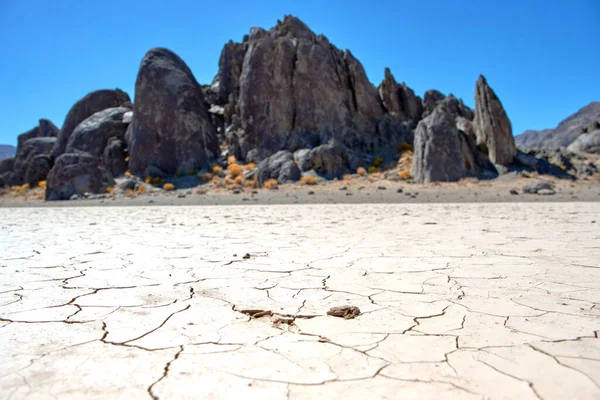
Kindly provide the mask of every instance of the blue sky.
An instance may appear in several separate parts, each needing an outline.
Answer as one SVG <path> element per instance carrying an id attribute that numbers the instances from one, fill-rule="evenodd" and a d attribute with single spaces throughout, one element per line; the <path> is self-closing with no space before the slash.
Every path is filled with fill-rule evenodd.
<path id="1" fill-rule="evenodd" d="M 591 101 L 600 100 L 600 4 L 599 0 L 506 0 L 501 2 L 480 0 L 381 1 L 271 0 L 240 1 L 196 0 L 0 0 L 0 45 L 4 59 L 0 66 L 0 143 L 16 144 L 17 135 L 35 126 L 39 118 L 49 118 L 60 128 L 71 105 L 88 92 L 98 89 L 119 87 L 134 97 L 134 86 L 139 63 L 147 50 L 158 46 L 170 48 L 184 59 L 200 83 L 210 83 L 215 75 L 222 46 L 231 39 L 239 42 L 252 26 L 270 28 L 287 13 L 297 16 L 317 33 L 322 33 L 339 48 L 348 48 L 363 64 L 372 83 L 379 85 L 385 67 L 390 67 L 398 82 L 404 81 L 420 95 L 432 88 L 463 98 L 468 105 L 473 106 L 475 81 L 482 72 L 504 104 L 516 135 L 524 130 L 554 127 L 559 121 Z"/>

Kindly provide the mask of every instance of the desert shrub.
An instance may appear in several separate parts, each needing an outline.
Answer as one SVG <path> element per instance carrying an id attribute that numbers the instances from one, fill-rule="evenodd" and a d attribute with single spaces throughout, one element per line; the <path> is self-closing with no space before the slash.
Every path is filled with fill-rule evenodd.
<path id="1" fill-rule="evenodd" d="M 380 167 L 383 163 L 384 162 L 383 158 L 379 157 L 377 157 L 373 162 L 373 166 L 377 168 L 378 167 Z"/>
<path id="2" fill-rule="evenodd" d="M 367 172 L 364 167 L 359 167 L 356 172 L 357 174 L 361 176 L 365 176 L 367 173 Z"/>
<path id="3" fill-rule="evenodd" d="M 222 171 L 222 167 L 216 164 L 213 164 L 211 167 L 211 171 L 215 174 L 220 174 Z"/>
<path id="4" fill-rule="evenodd" d="M 202 178 L 201 178 L 203 182 L 209 182 L 213 177 L 213 175 L 212 174 L 207 172 L 202 175 Z"/>
<path id="5" fill-rule="evenodd" d="M 152 178 L 151 177 L 147 177 L 144 179 L 145 183 L 150 184 L 152 182 Z"/>
<path id="6" fill-rule="evenodd" d="M 236 184 L 241 185 L 243 184 L 243 176 L 239 175 L 234 179 L 234 180 Z"/>
<path id="7" fill-rule="evenodd" d="M 143 194 L 147 191 L 147 187 L 143 185 L 140 185 L 137 190 L 138 194 Z"/>
<path id="8" fill-rule="evenodd" d="M 400 172 L 399 175 L 402 180 L 406 180 L 411 179 L 411 175 L 409 171 L 408 170 L 404 170 Z"/>
<path id="9" fill-rule="evenodd" d="M 163 186 L 163 190 L 167 191 L 171 191 L 175 189 L 175 185 L 172 183 L 165 183 Z"/>
<path id="10" fill-rule="evenodd" d="M 410 159 L 406 158 L 404 160 L 403 158 L 400 164 L 402 168 L 406 169 L 410 169 L 412 165 L 412 161 Z"/>
<path id="11" fill-rule="evenodd" d="M 309 185 L 316 185 L 318 181 L 318 178 L 314 176 L 310 176 L 306 175 L 308 176 L 302 176 L 300 181 L 301 181 L 302 184 Z"/>
<path id="12" fill-rule="evenodd" d="M 131 175 L 130 171 L 127 171 L 124 173 L 125 177 L 130 178 L 131 176 Z"/>
<path id="13" fill-rule="evenodd" d="M 129 188 L 125 190 L 125 195 L 129 197 L 133 197 L 135 193 L 133 189 L 129 189 Z"/>
<path id="14" fill-rule="evenodd" d="M 246 186 L 249 187 L 254 187 L 255 183 L 255 181 L 253 180 L 246 180 L 245 183 Z"/>
<path id="15" fill-rule="evenodd" d="M 237 161 L 235 156 L 233 155 L 231 155 L 227 157 L 227 164 L 230 165 L 236 163 L 236 161 Z"/>
<path id="16" fill-rule="evenodd" d="M 254 163 L 249 163 L 245 165 L 245 170 L 252 170 L 256 168 L 256 164 Z"/>
<path id="17" fill-rule="evenodd" d="M 398 152 L 401 153 L 402 153 L 406 151 L 411 151 L 411 153 L 414 149 L 414 146 L 408 143 L 402 143 L 398 145 Z"/>
<path id="18" fill-rule="evenodd" d="M 114 188 L 112 187 L 108 187 L 105 189 L 107 193 L 112 194 L 114 192 Z"/>
<path id="19" fill-rule="evenodd" d="M 232 185 L 236 183 L 234 179 L 233 179 L 228 176 L 224 178 L 224 181 L 226 185 Z"/>
<path id="20" fill-rule="evenodd" d="M 263 187 L 267 189 L 274 189 L 278 187 L 278 183 L 276 179 L 270 179 L 265 182 L 264 181 Z"/>
<path id="21" fill-rule="evenodd" d="M 379 173 L 382 171 L 381 168 L 373 166 L 370 166 L 368 169 L 368 171 L 370 174 Z"/>
<path id="22" fill-rule="evenodd" d="M 29 183 L 24 183 L 26 184 L 23 184 L 20 188 L 21 191 L 27 191 L 31 188 Z"/>
<path id="23" fill-rule="evenodd" d="M 45 180 L 41 180 L 43 181 L 39 181 L 37 184 L 38 187 L 45 189 L 47 185 L 47 181 Z"/>
<path id="24" fill-rule="evenodd" d="M 233 163 L 229 165 L 227 169 L 230 176 L 234 178 L 243 174 L 243 169 L 241 166 L 236 163 Z"/>
<path id="25" fill-rule="evenodd" d="M 351 179 L 351 175 L 349 174 L 344 174 L 342 179 L 345 181 L 347 181 Z"/>

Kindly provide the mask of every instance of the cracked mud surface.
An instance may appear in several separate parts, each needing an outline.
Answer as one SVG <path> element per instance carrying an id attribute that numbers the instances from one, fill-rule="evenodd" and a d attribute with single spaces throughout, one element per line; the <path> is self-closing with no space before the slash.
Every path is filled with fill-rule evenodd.
<path id="1" fill-rule="evenodd" d="M 93 399 L 300 398 L 424 398 L 447 399 L 508 398 L 531 399 L 600 398 L 600 207 L 598 203 L 514 204 L 455 204 L 192 207 L 0 209 L 0 399 Z M 361 313 L 352 320 L 327 315 L 328 309 L 346 305 L 358 307 Z"/>

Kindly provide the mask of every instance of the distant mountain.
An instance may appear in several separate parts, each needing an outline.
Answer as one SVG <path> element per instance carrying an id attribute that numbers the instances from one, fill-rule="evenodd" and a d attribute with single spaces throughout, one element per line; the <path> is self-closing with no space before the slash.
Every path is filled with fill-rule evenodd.
<path id="1" fill-rule="evenodd" d="M 4 145 L 0 144 L 0 160 L 10 157 L 14 156 L 16 152 L 16 147 L 15 147 L 11 145 Z"/>
<path id="2" fill-rule="evenodd" d="M 591 124 L 600 120 L 600 102 L 592 102 L 578 111 L 559 123 L 557 127 L 553 129 L 545 129 L 540 131 L 528 130 L 515 137 L 516 144 L 520 146 L 536 148 L 556 148 L 569 145 L 580 135 L 583 129 L 587 128 Z"/>

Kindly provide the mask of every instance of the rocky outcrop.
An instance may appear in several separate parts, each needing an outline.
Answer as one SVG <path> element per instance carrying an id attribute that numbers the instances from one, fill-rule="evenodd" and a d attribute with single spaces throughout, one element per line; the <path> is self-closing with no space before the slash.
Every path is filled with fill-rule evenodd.
<path id="1" fill-rule="evenodd" d="M 258 182 L 262 184 L 270 179 L 276 179 L 280 183 L 297 181 L 301 178 L 301 173 L 298 167 L 295 163 L 292 153 L 288 151 L 280 151 L 266 158 L 258 165 L 256 174 Z"/>
<path id="2" fill-rule="evenodd" d="M 85 193 L 105 193 L 108 186 L 112 187 L 114 184 L 111 174 L 102 164 L 100 159 L 89 154 L 83 153 L 63 153 L 55 162 L 53 167 L 49 173 L 47 179 L 47 186 L 45 196 L 46 200 L 69 200 L 74 194 L 81 195 Z"/>
<path id="3" fill-rule="evenodd" d="M 123 174 L 127 171 L 128 165 L 126 159 L 127 155 L 124 142 L 116 137 L 109 138 L 106 146 L 103 151 L 102 160 L 104 166 L 111 173 L 113 177 L 119 176 Z"/>
<path id="4" fill-rule="evenodd" d="M 18 148 L 14 164 L 14 179 L 10 184 L 19 184 L 28 183 L 32 184 L 37 183 L 38 180 L 44 180 L 45 176 L 41 171 L 44 169 L 35 169 L 35 166 L 43 166 L 45 164 L 38 162 L 32 167 L 33 160 L 38 156 L 49 155 L 52 151 L 58 139 L 54 137 L 35 137 L 25 141 Z M 32 169 L 29 175 L 29 180 L 27 175 L 28 169 Z M 36 181 L 32 181 L 30 177 L 35 177 Z"/>
<path id="5" fill-rule="evenodd" d="M 124 105 L 131 105 L 131 100 L 127 94 L 119 89 L 113 90 L 98 90 L 88 94 L 74 104 L 67 115 L 60 131 L 59 139 L 55 147 L 52 152 L 52 156 L 54 159 L 64 153 L 69 142 L 71 135 L 77 126 L 86 119 L 97 112 L 110 108 L 117 107 Z"/>
<path id="6" fill-rule="evenodd" d="M 142 176 L 148 176 L 150 168 L 157 169 L 168 175 L 195 169 L 201 169 L 220 152 L 216 134 L 208 115 L 201 88 L 188 67 L 177 55 L 167 49 L 157 48 L 149 51 L 142 60 L 136 82 L 134 109 L 134 116 L 131 129 L 131 144 L 129 150 L 130 157 L 129 168 L 132 173 Z"/>
<path id="7" fill-rule="evenodd" d="M 93 114 L 80 123 L 73 131 L 69 139 L 66 149 L 66 153 L 85 152 L 97 157 L 102 156 L 110 138 L 123 139 L 128 126 L 123 120 L 123 115 L 130 109 L 121 107 L 108 108 Z"/>
<path id="8" fill-rule="evenodd" d="M 269 31 L 254 28 L 241 44 L 228 43 L 221 54 L 220 68 L 213 85 L 221 103 L 228 99 L 224 109 L 226 125 L 230 122 L 226 134 L 231 153 L 242 159 L 247 159 L 248 154 L 272 154 L 283 149 L 293 151 L 303 148 L 313 148 L 334 139 L 355 151 L 376 152 L 389 147 L 389 136 L 406 133 L 404 129 L 391 129 L 385 124 L 379 130 L 379 123 L 385 115 L 377 89 L 369 82 L 362 66 L 349 51 L 342 51 L 333 46 L 323 35 L 316 35 L 297 18 L 287 16 Z M 402 102 L 402 111 L 414 116 L 418 114 L 418 108 L 408 99 Z"/>
<path id="9" fill-rule="evenodd" d="M 588 133 L 581 134 L 569 145 L 567 149 L 573 152 L 596 153 L 600 153 L 600 130 L 596 130 Z"/>
<path id="10" fill-rule="evenodd" d="M 14 169 L 15 157 L 9 157 L 4 159 L 0 160 L 0 175 L 9 172 L 13 172 Z"/>
<path id="11" fill-rule="evenodd" d="M 24 178 L 24 182 L 29 184 L 33 186 L 34 185 L 41 181 L 46 180 L 48 174 L 51 169 L 52 165 L 52 160 L 50 155 L 44 154 L 36 155 L 28 164 L 26 168 Z"/>
<path id="12" fill-rule="evenodd" d="M 436 90 L 429 90 L 424 93 L 422 104 L 422 119 L 430 115 L 441 101 L 446 97 L 444 94 Z"/>
<path id="13" fill-rule="evenodd" d="M 489 86 L 484 76 L 481 74 L 476 84 L 475 105 L 475 129 L 477 136 L 477 144 L 486 149 L 490 160 L 495 164 L 507 166 L 513 162 L 517 152 L 512 132 L 512 126 L 500 101 L 494 92 Z"/>
<path id="14" fill-rule="evenodd" d="M 418 183 L 426 183 L 438 181 L 457 181 L 467 175 L 467 167 L 469 163 L 474 164 L 474 160 L 465 160 L 464 151 L 469 155 L 469 146 L 462 143 L 464 139 L 456 126 L 455 118 L 447 104 L 439 104 L 429 116 L 419 122 L 415 133 L 414 148 L 414 154 L 411 174 Z"/>
<path id="15" fill-rule="evenodd" d="M 423 110 L 422 102 L 421 98 L 415 95 L 413 90 L 407 87 L 405 83 L 399 84 L 396 81 L 389 68 L 386 68 L 384 72 L 384 79 L 378 88 L 378 93 L 384 108 L 390 115 L 399 117 L 403 121 L 408 121 L 416 124 L 421 118 Z"/>
<path id="16" fill-rule="evenodd" d="M 44 137 L 56 137 L 59 135 L 60 131 L 52 122 L 46 119 L 40 119 L 38 126 L 18 136 L 17 141 L 18 143 L 17 148 L 21 146 L 28 140 L 33 138 Z"/>
<path id="17" fill-rule="evenodd" d="M 337 143 L 331 143 L 319 146 L 310 150 L 299 150 L 294 155 L 299 167 L 302 172 L 313 170 L 323 177 L 330 179 L 336 178 L 340 178 L 347 173 L 354 173 L 361 164 L 360 159 L 349 149 Z"/>

